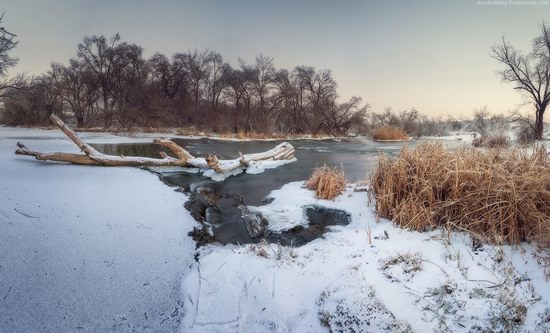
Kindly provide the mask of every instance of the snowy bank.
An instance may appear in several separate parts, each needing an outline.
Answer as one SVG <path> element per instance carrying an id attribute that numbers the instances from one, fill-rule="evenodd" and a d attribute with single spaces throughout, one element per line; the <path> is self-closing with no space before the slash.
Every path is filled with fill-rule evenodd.
<path id="1" fill-rule="evenodd" d="M 193 264 L 192 272 L 184 278 L 182 289 L 188 293 L 184 299 L 186 311 L 180 332 L 221 332 L 228 331 L 251 332 L 269 331 L 284 332 L 324 332 L 328 326 L 334 331 L 385 331 L 392 332 L 463 331 L 491 329 L 498 331 L 545 331 L 550 327 L 550 285 L 533 255 L 534 248 L 526 243 L 517 249 L 506 246 L 475 245 L 467 234 L 439 231 L 425 233 L 411 232 L 395 227 L 387 219 L 377 222 L 365 192 L 355 192 L 351 187 L 335 201 L 315 200 L 312 192 L 302 187 L 302 181 L 286 185 L 270 195 L 274 200 L 269 205 L 257 208 L 270 222 L 272 230 L 286 230 L 298 224 L 307 224 L 301 207 L 312 204 L 348 211 L 352 217 L 350 225 L 335 227 L 322 239 L 318 239 L 298 248 L 293 248 L 263 243 L 253 245 L 233 246 L 210 245 L 199 250 L 199 261 Z"/>

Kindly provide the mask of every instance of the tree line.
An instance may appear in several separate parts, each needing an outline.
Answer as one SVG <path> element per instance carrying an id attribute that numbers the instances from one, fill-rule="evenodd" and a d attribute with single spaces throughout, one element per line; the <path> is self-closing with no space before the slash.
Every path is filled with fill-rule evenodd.
<path id="1" fill-rule="evenodd" d="M 7 72 L 18 60 L 8 54 L 17 44 L 16 35 L 0 26 L 0 123 L 11 125 L 47 125 L 48 116 L 53 113 L 80 128 L 100 127 L 105 129 L 130 130 L 134 128 L 191 127 L 197 130 L 224 133 L 240 133 L 327 134 L 336 136 L 365 133 L 377 126 L 400 126 L 409 134 L 424 135 L 438 135 L 449 125 L 436 118 L 429 119 L 414 109 L 403 111 L 398 115 L 389 108 L 378 114 L 369 112 L 369 105 L 354 97 L 343 103 L 337 101 L 337 84 L 330 69 L 319 70 L 309 66 L 298 66 L 291 70 L 274 68 L 273 58 L 259 54 L 251 64 L 240 59 L 235 67 L 224 61 L 221 54 L 212 50 L 194 50 L 175 54 L 171 57 L 158 53 L 148 59 L 144 59 L 142 46 L 121 41 L 118 33 L 109 39 L 104 36 L 86 36 L 78 46 L 76 54 L 67 64 L 53 63 L 45 74 L 29 77 L 21 74 L 10 79 Z M 504 39 L 492 48 L 492 57 L 505 66 L 498 74 L 504 82 L 511 82 L 534 106 L 535 122 L 528 117 L 519 117 L 526 125 L 524 134 L 535 139 L 542 139 L 545 111 L 550 102 L 550 28 L 542 21 L 540 35 L 533 40 L 532 52 L 525 54 L 514 48 Z"/>
<path id="2" fill-rule="evenodd" d="M 218 132 L 241 132 L 342 135 L 360 131 L 366 120 L 368 104 L 363 104 L 360 97 L 353 97 L 342 103 L 337 102 L 337 84 L 330 69 L 319 70 L 310 66 L 298 66 L 291 70 L 275 68 L 273 58 L 259 54 L 253 63 L 247 63 L 240 59 L 235 67 L 224 61 L 221 54 L 212 50 L 194 50 L 174 54 L 171 58 L 158 52 L 148 59 L 144 59 L 142 46 L 121 41 L 117 34 L 110 38 L 103 36 L 86 36 L 77 47 L 76 55 L 66 64 L 53 62 L 46 73 L 34 77 L 20 78 L 17 85 L 4 89 L 2 122 L 8 125 L 47 125 L 49 114 L 53 113 L 81 128 L 92 127 L 127 129 L 138 127 L 173 127 L 192 126 L 199 130 Z"/>

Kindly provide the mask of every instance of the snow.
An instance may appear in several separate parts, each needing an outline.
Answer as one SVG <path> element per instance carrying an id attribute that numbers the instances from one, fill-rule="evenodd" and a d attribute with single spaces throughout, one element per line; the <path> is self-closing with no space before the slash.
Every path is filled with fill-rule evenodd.
<path id="1" fill-rule="evenodd" d="M 267 229 L 275 233 L 279 233 L 293 228 L 297 226 L 302 226 L 307 227 L 309 223 L 303 208 L 309 206 L 319 205 L 320 201 L 313 196 L 311 191 L 307 190 L 302 182 L 295 182 L 284 185 L 283 188 L 271 192 L 267 197 L 274 200 L 266 205 L 257 207 L 249 206 L 251 210 L 261 213 L 270 222 Z M 343 196 L 336 197 L 335 201 L 329 202 L 330 208 L 338 209 L 350 212 L 352 219 L 359 219 L 362 215 L 357 215 L 359 212 L 353 207 L 359 207 L 364 205 L 363 198 L 358 195 L 345 197 Z"/>
<path id="2" fill-rule="evenodd" d="M 263 173 L 266 169 L 270 169 L 279 167 L 283 165 L 297 161 L 296 157 L 288 160 L 271 160 L 251 161 L 247 167 L 243 166 L 235 168 L 230 171 L 224 173 L 220 173 L 215 171 L 211 169 L 202 169 L 203 175 L 204 176 L 216 181 L 220 182 L 231 176 L 234 176 L 239 174 L 245 172 L 249 174 L 258 174 Z M 230 168 L 240 164 L 240 158 L 235 160 L 220 161 L 220 168 Z M 205 160 L 201 158 L 195 158 L 192 163 L 197 163 L 198 160 Z M 197 165 L 204 165 L 199 161 Z M 206 165 L 206 160 L 203 164 Z"/>
<path id="3" fill-rule="evenodd" d="M 249 166 L 246 169 L 246 173 L 251 174 L 259 174 L 264 172 L 265 170 L 270 169 L 276 168 L 284 165 L 290 163 L 297 161 L 296 157 L 291 159 L 287 160 L 272 160 L 254 161 L 250 162 Z"/>
<path id="4" fill-rule="evenodd" d="M 223 173 L 219 173 L 211 169 L 205 170 L 203 173 L 203 175 L 210 178 L 215 181 L 222 181 L 231 176 L 237 175 L 243 172 L 245 170 L 241 167 L 232 170 L 228 172 Z"/>
<path id="5" fill-rule="evenodd" d="M 155 174 L 135 168 L 110 168 L 68 165 L 63 163 L 43 162 L 14 154 L 17 140 L 39 150 L 78 151 L 75 145 L 56 131 L 0 128 L 0 332 L 36 332 L 101 331 L 132 332 L 175 331 L 183 314 L 181 299 L 181 276 L 186 275 L 193 260 L 194 242 L 186 235 L 196 223 L 182 206 L 187 197 L 162 183 Z"/>
<path id="6" fill-rule="evenodd" d="M 470 145 L 476 136 L 475 132 L 469 131 L 451 131 L 447 134 L 449 135 L 441 136 L 425 136 L 421 138 L 426 139 L 448 140 L 456 140 L 464 142 L 464 144 Z"/>
<path id="7" fill-rule="evenodd" d="M 332 227 L 323 237 L 297 248 L 266 243 L 239 245 L 210 244 L 195 251 L 193 242 L 187 234 L 197 224 L 183 207 L 186 196 L 160 182 L 156 175 L 139 169 L 90 167 L 38 161 L 12 154 L 18 140 L 37 150 L 76 151 L 73 144 L 55 131 L 0 128 L 0 332 L 57 331 L 87 331 L 276 332 L 380 331 L 396 332 L 467 331 L 549 331 L 550 324 L 550 285 L 535 257 L 534 245 L 524 244 L 518 247 L 485 245 L 475 250 L 468 234 L 441 230 L 423 233 L 404 230 L 383 219 L 377 220 L 371 204 L 363 187 L 352 185 L 333 201 L 319 200 L 299 182 L 290 183 L 270 193 L 271 204 L 252 208 L 268 219 L 270 232 L 282 232 L 298 225 L 309 226 L 303 208 L 314 205 L 346 211 L 352 217 L 349 225 Z M 141 138 L 124 139 L 106 134 L 79 133 L 85 140 L 92 139 L 103 142 L 135 142 Z M 249 174 L 273 166 L 267 163 L 248 167 Z M 514 323 L 514 318 L 524 319 L 523 327 Z"/>
<path id="8" fill-rule="evenodd" d="M 199 261 L 193 264 L 192 273 L 183 279 L 182 289 L 188 292 L 184 298 L 186 314 L 179 332 L 222 332 L 227 331 L 250 332 L 268 331 L 287 332 L 316 332 L 328 330 L 322 323 L 329 324 L 333 331 L 386 331 L 391 332 L 466 331 L 487 328 L 508 331 L 524 329 L 529 331 L 548 330 L 550 323 L 546 309 L 550 307 L 550 287 L 541 268 L 533 256 L 534 246 L 525 243 L 519 248 L 486 245 L 474 252 L 470 237 L 463 233 L 435 231 L 425 233 L 411 232 L 396 227 L 383 218 L 378 224 L 365 192 L 356 192 L 351 187 L 334 201 L 318 200 L 298 181 L 270 193 L 273 200 L 268 206 L 256 207 L 270 222 L 269 228 L 274 231 L 287 230 L 298 224 L 308 225 L 303 213 L 303 207 L 313 204 L 329 208 L 345 210 L 351 214 L 353 220 L 349 225 L 335 227 L 323 237 L 298 248 L 285 247 L 266 243 L 238 246 L 209 245 L 199 250 Z M 525 327 L 505 326 L 509 322 L 499 319 L 520 316 L 526 310 Z"/>

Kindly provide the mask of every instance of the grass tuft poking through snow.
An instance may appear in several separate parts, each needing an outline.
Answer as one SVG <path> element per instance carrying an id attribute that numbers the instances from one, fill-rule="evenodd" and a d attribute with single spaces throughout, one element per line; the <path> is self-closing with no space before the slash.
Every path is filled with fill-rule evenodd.
<path id="1" fill-rule="evenodd" d="M 547 248 L 550 244 L 550 165 L 547 151 L 542 147 L 535 148 L 531 154 L 521 149 L 480 151 L 465 148 L 454 151 L 446 151 L 441 144 L 423 144 L 414 149 L 404 148 L 396 158 L 392 159 L 382 155 L 376 168 L 372 175 L 370 193 L 376 200 L 376 211 L 379 217 L 391 219 L 398 225 L 414 230 L 423 231 L 442 226 L 470 232 L 485 240 L 499 244 L 507 243 L 512 244 L 533 240 Z"/>
<path id="2" fill-rule="evenodd" d="M 381 261 L 380 266 L 381 270 L 385 276 L 389 279 L 394 282 L 403 280 L 407 281 L 414 276 L 415 272 L 422 271 L 422 259 L 420 253 L 415 253 L 405 252 L 407 253 L 398 254 L 387 258 Z"/>
<path id="3" fill-rule="evenodd" d="M 317 198 L 319 199 L 332 200 L 342 193 L 346 187 L 346 182 L 344 172 L 342 168 L 338 169 L 337 167 L 332 168 L 326 165 L 320 167 L 316 167 L 310 177 L 306 182 L 306 186 L 311 190 L 314 190 Z"/>
<path id="4" fill-rule="evenodd" d="M 316 304 L 319 308 L 319 319 L 323 325 L 329 327 L 331 332 L 366 332 L 370 331 L 387 332 L 413 333 L 412 329 L 407 322 L 397 319 L 394 314 L 390 311 L 378 297 L 373 287 L 365 285 L 354 286 L 352 290 L 363 296 L 359 298 L 348 297 L 349 290 L 341 288 L 328 289 L 322 292 Z"/>

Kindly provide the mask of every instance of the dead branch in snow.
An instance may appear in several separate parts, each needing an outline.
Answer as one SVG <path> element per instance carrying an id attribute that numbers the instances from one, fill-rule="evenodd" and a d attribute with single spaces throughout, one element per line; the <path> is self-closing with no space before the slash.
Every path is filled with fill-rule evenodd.
<path id="1" fill-rule="evenodd" d="M 161 138 L 154 139 L 153 143 L 160 145 L 167 148 L 175 154 L 176 158 L 168 156 L 165 152 L 160 152 L 161 158 L 156 158 L 133 156 L 121 156 L 109 155 L 101 153 L 79 138 L 76 133 L 59 118 L 52 113 L 50 120 L 63 131 L 64 134 L 79 147 L 82 153 L 46 152 L 33 151 L 20 142 L 17 143 L 18 148 L 14 153 L 20 155 L 34 156 L 36 159 L 46 161 L 59 161 L 82 165 L 115 166 L 172 166 L 187 167 L 210 168 L 219 173 L 228 172 L 240 167 L 245 167 L 252 163 L 267 160 L 289 160 L 294 158 L 294 148 L 290 143 L 284 142 L 278 145 L 274 148 L 265 152 L 244 155 L 239 153 L 240 157 L 232 160 L 219 160 L 214 153 L 208 154 L 206 158 L 201 158 L 195 157 L 186 150 L 169 139 Z"/>

